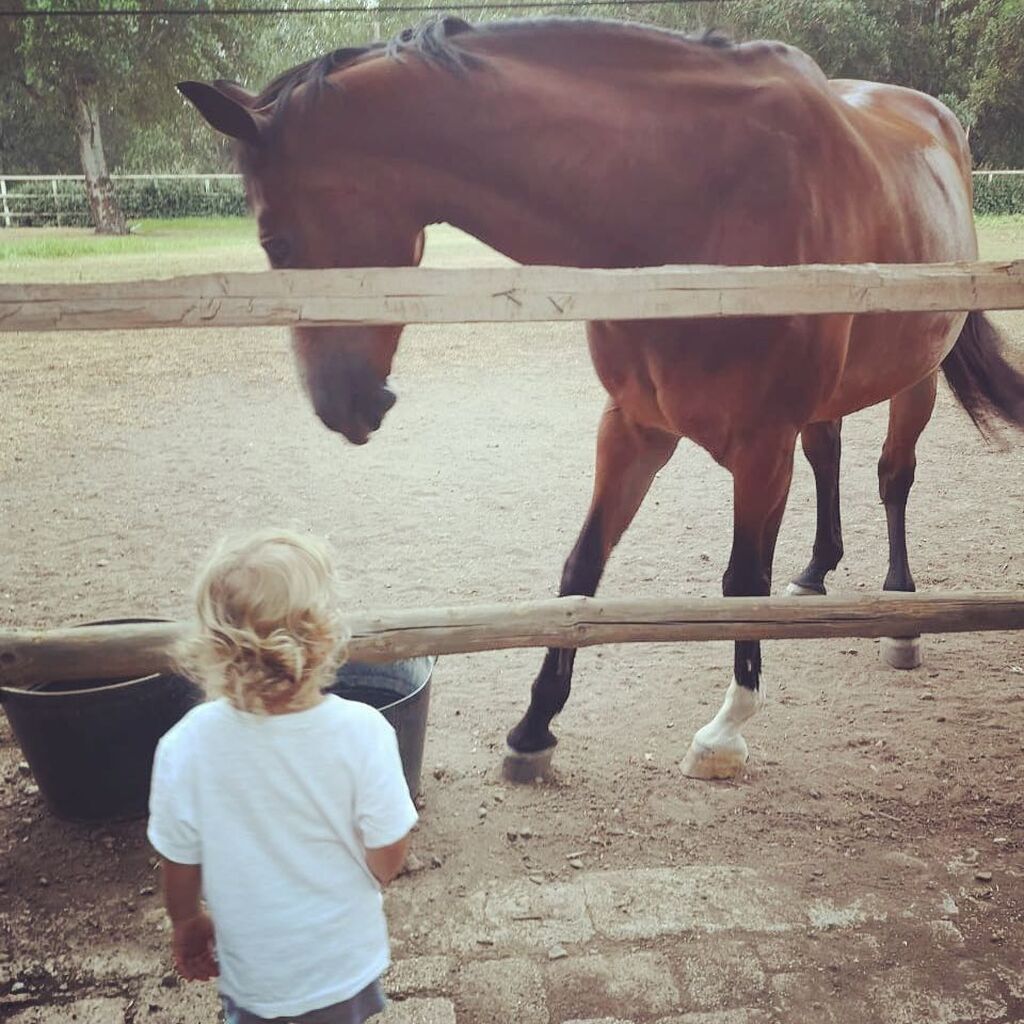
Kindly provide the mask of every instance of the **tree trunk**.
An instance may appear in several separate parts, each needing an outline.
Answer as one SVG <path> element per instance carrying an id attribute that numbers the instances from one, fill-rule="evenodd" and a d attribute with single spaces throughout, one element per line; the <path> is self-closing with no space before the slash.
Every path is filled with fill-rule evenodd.
<path id="1" fill-rule="evenodd" d="M 108 173 L 101 135 L 98 104 L 94 91 L 86 85 L 76 83 L 73 95 L 76 128 L 87 196 L 96 232 L 102 234 L 123 235 L 128 233 L 123 213 L 115 197 L 111 180 Z"/>

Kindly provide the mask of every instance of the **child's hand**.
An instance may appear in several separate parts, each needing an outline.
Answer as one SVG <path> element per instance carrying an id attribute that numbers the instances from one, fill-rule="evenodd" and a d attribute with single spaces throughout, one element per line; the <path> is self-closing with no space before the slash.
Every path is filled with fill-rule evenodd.
<path id="1" fill-rule="evenodd" d="M 176 969 L 184 980 L 208 981 L 219 974 L 219 969 L 214 951 L 214 929 L 212 920 L 204 911 L 195 916 L 173 925 L 173 952 Z"/>

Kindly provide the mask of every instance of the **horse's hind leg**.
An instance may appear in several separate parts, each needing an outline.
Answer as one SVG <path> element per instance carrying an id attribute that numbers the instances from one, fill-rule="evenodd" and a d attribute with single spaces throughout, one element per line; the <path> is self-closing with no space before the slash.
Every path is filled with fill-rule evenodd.
<path id="1" fill-rule="evenodd" d="M 766 596 L 770 593 L 774 550 L 790 486 L 796 437 L 792 434 L 769 435 L 743 447 L 729 466 L 734 477 L 734 539 L 729 565 L 723 579 L 724 596 Z M 700 779 L 730 778 L 739 774 L 747 759 L 747 744 L 740 730 L 764 702 L 760 689 L 761 654 L 759 641 L 740 641 L 735 643 L 734 678 L 729 687 L 722 707 L 714 719 L 697 732 L 681 766 L 683 774 Z"/>
<path id="2" fill-rule="evenodd" d="M 609 555 L 638 510 L 657 472 L 664 466 L 676 448 L 678 437 L 636 426 L 616 406 L 609 404 L 603 415 L 598 435 L 594 491 L 589 511 L 577 541 L 564 567 L 559 596 L 574 595 L 594 596 Z M 508 734 L 508 750 L 504 764 L 504 775 L 512 781 L 531 781 L 546 769 L 556 740 L 549 727 L 554 716 L 560 712 L 569 697 L 575 654 L 574 649 L 549 649 L 532 688 L 530 705 L 523 718 Z"/>
<path id="3" fill-rule="evenodd" d="M 906 505 L 915 474 L 917 441 L 932 414 L 936 395 L 936 373 L 892 398 L 890 402 L 888 431 L 878 467 L 879 491 L 886 512 L 889 548 L 889 566 L 883 589 L 887 591 L 914 592 L 915 586 L 909 567 L 906 542 Z M 882 657 L 892 667 L 904 669 L 916 668 L 921 664 L 920 637 L 884 638 L 881 644 Z"/>
<path id="4" fill-rule="evenodd" d="M 825 576 L 837 567 L 843 556 L 839 482 L 840 468 L 842 419 L 806 425 L 801 434 L 803 450 L 813 470 L 816 488 L 817 516 L 816 530 L 811 559 L 805 570 L 788 585 L 787 592 L 792 595 L 826 595 Z"/>

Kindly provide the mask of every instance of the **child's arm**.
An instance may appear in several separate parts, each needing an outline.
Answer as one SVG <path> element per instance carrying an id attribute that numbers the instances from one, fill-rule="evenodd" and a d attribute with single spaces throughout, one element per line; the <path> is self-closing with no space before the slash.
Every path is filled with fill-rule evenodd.
<path id="1" fill-rule="evenodd" d="M 212 921 L 201 907 L 201 868 L 199 864 L 181 864 L 162 858 L 161 863 L 165 907 L 173 925 L 173 950 L 175 965 L 180 975 L 187 980 L 208 980 L 220 974 L 214 951 L 214 930 Z"/>
<path id="2" fill-rule="evenodd" d="M 397 876 L 403 866 L 410 844 L 411 832 L 394 843 L 379 848 L 365 848 L 367 864 L 373 874 L 381 885 L 385 886 Z"/>
<path id="3" fill-rule="evenodd" d="M 379 712 L 365 707 L 361 738 L 363 743 L 355 796 L 355 823 L 361 836 L 367 866 L 380 885 L 385 886 L 395 878 L 403 866 L 410 842 L 410 833 L 418 818 L 405 778 L 395 731 Z"/>

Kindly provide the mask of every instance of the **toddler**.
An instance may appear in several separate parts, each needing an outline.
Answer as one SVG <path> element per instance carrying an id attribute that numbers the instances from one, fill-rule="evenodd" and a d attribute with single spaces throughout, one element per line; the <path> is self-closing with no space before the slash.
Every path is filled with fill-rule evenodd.
<path id="1" fill-rule="evenodd" d="M 195 590 L 196 630 L 178 652 L 183 667 L 205 690 L 209 699 L 188 713 L 160 741 L 153 766 L 148 837 L 161 857 L 165 905 L 173 926 L 173 953 L 177 969 L 185 979 L 206 980 L 217 976 L 227 1023 L 359 1024 L 385 1007 L 378 979 L 390 963 L 381 889 L 402 869 L 416 815 L 404 778 L 394 731 L 380 713 L 369 706 L 324 693 L 344 655 L 347 634 L 341 623 L 330 563 L 323 545 L 287 530 L 266 530 L 221 544 L 199 574 Z"/>

